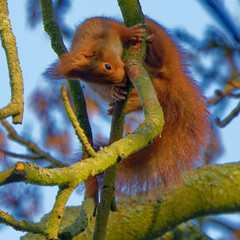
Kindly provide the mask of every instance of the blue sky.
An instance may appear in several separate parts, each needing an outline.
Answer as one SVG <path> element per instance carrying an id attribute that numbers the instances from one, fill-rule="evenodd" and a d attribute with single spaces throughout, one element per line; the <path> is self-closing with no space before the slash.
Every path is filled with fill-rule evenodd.
<path id="1" fill-rule="evenodd" d="M 16 38 L 19 55 L 20 63 L 23 75 L 24 83 L 24 93 L 25 103 L 31 102 L 30 95 L 35 87 L 41 87 L 45 85 L 45 81 L 41 75 L 48 66 L 55 61 L 56 56 L 51 48 L 49 39 L 40 23 L 35 29 L 30 29 L 26 19 L 26 1 L 8 0 L 11 23 Z M 186 29 L 197 37 L 201 38 L 207 24 L 216 24 L 215 20 L 206 11 L 198 1 L 186 0 L 170 0 L 166 1 L 162 0 L 142 0 L 141 3 L 144 14 L 149 16 L 156 20 L 169 29 L 177 27 Z M 94 16 L 113 16 L 121 18 L 121 14 L 116 0 L 92 0 L 82 1 L 72 0 L 73 6 L 66 17 L 66 22 L 68 26 L 74 29 L 82 19 Z M 221 162 L 230 161 L 239 161 L 239 142 L 236 138 L 240 135 L 239 128 L 239 119 L 235 119 L 225 129 L 220 130 L 225 148 L 225 152 L 221 158 Z M 0 59 L 1 63 L 0 68 L 1 85 L 0 92 L 0 108 L 4 107 L 9 102 L 10 96 L 10 92 L 7 67 L 5 59 L 5 54 L 2 48 L 0 48 Z M 49 201 L 45 197 L 44 213 L 46 213 L 51 209 L 56 193 L 56 188 L 48 188 L 48 195 Z M 9 238 L 15 240 L 24 234 L 6 227 L 6 230 L 0 232 L 0 239 Z M 15 127 L 19 132 L 23 131 L 27 131 L 27 127 L 31 120 L 31 113 L 25 107 L 24 118 L 24 124 Z M 226 0 L 229 10 L 237 17 L 237 0 Z M 38 125 L 34 126 L 34 137 L 36 141 L 40 138 L 41 130 Z M 78 204 L 80 199 L 72 196 L 68 204 Z M 228 113 L 231 108 L 227 109 Z M 11 148 L 15 148 L 14 144 Z"/>

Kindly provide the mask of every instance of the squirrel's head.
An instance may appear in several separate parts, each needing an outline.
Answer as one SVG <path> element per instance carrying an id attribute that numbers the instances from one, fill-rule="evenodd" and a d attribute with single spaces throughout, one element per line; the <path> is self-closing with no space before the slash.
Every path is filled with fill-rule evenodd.
<path id="1" fill-rule="evenodd" d="M 47 70 L 47 75 L 52 78 L 65 78 L 73 80 L 82 80 L 86 82 L 92 82 L 102 84 L 118 84 L 122 83 L 126 81 L 126 77 L 124 69 L 124 64 L 120 57 L 111 49 L 105 48 L 99 50 L 94 50 L 90 49 L 82 51 L 71 51 L 68 53 L 64 53 L 60 58 L 60 62 L 55 64 Z"/>

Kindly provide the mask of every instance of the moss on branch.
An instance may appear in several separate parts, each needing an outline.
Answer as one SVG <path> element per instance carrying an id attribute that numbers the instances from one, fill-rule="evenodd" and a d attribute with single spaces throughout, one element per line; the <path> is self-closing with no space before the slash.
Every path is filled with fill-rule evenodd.
<path id="1" fill-rule="evenodd" d="M 93 157 L 84 160 L 73 165 L 68 167 L 64 167 L 60 169 L 48 169 L 39 167 L 35 164 L 27 163 L 24 170 L 25 176 L 25 182 L 42 185 L 59 185 L 59 186 L 74 182 L 78 183 L 104 171 L 109 167 L 115 164 L 120 160 L 126 158 L 126 157 L 144 147 L 150 143 L 154 137 L 160 134 L 163 127 L 162 120 L 162 112 L 160 108 L 156 108 L 154 114 L 148 115 L 152 117 L 146 116 L 144 123 L 139 126 L 133 133 L 126 136 L 125 138 L 113 143 L 108 147 L 103 148 Z M 0 174 L 0 176 L 4 173 Z"/>
<path id="2" fill-rule="evenodd" d="M 138 198 L 129 200 L 124 199 L 118 203 L 118 212 L 111 212 L 110 214 L 106 240 L 111 239 L 119 240 L 126 239 L 149 239 L 160 236 L 185 221 L 202 216 L 223 213 L 239 212 L 240 208 L 240 198 L 236 193 L 240 191 L 240 163 L 219 165 L 204 166 L 197 169 L 190 174 L 183 175 L 184 181 L 184 186 L 175 187 L 169 194 L 159 196 L 153 199 L 142 201 Z M 92 228 L 94 224 L 94 217 L 84 232 L 73 239 L 91 239 L 92 235 Z M 33 235 L 28 235 L 22 240 L 35 239 Z M 77 218 L 78 214 L 69 216 L 72 222 Z M 66 213 L 71 210 L 71 208 L 67 208 Z M 61 228 L 68 227 L 62 225 Z M 63 223 L 64 225 L 64 216 Z"/>
<path id="3" fill-rule="evenodd" d="M 59 58 L 63 53 L 67 51 L 62 39 L 61 33 L 57 24 L 55 20 L 53 9 L 53 5 L 51 0 L 40 0 L 41 8 L 42 15 L 44 28 L 50 37 L 52 47 L 56 54 L 57 54 Z M 68 80 L 68 85 L 70 90 L 74 105 L 75 113 L 80 124 L 82 129 L 84 129 L 86 135 L 90 141 L 91 143 L 92 137 L 91 128 L 89 123 L 86 109 L 86 105 L 84 97 L 79 81 L 72 81 Z"/>
<path id="4" fill-rule="evenodd" d="M 65 83 L 63 83 L 61 90 L 64 103 L 66 111 L 70 121 L 72 124 L 75 130 L 75 132 L 80 141 L 83 145 L 85 149 L 85 150 L 89 156 L 95 156 L 95 150 L 93 149 L 86 136 L 83 129 L 81 128 L 76 116 L 74 113 L 68 100 Z"/>
<path id="5" fill-rule="evenodd" d="M 25 221 L 18 221 L 13 217 L 7 213 L 0 211 L 0 223 L 3 223 L 14 228 L 15 230 L 28 232 L 35 233 L 39 233 L 43 234 L 44 232 L 45 227 L 44 224 L 38 223 L 34 223 L 29 221 L 23 220 Z"/>
<path id="6" fill-rule="evenodd" d="M 158 113 L 161 112 L 161 108 L 158 102 L 154 89 L 150 80 L 146 72 L 141 64 L 144 60 L 146 48 L 146 42 L 144 41 L 135 45 L 126 50 L 124 58 L 126 62 L 125 66 L 127 70 L 127 75 L 137 90 L 140 95 L 140 99 L 149 99 L 151 96 L 155 101 L 154 103 L 158 104 Z M 116 209 L 116 204 L 114 199 L 115 183 L 116 176 L 117 170 L 117 165 L 113 165 L 104 172 L 103 186 L 101 193 L 101 201 L 98 208 L 98 212 L 96 220 L 95 229 L 93 237 L 94 240 L 105 239 L 109 212 L 112 205 Z M 123 1 L 118 1 L 120 7 L 125 21 L 126 26 L 132 26 L 140 22 L 144 23 L 144 19 L 139 2 L 135 0 Z M 114 108 L 112 123 L 110 142 L 111 143 L 120 139 L 121 139 L 122 135 L 124 120 L 124 112 L 126 103 L 125 101 L 125 105 L 121 103 L 115 103 L 117 104 Z M 145 120 L 144 125 L 151 118 L 152 111 L 148 112 L 151 109 L 144 106 L 143 107 L 145 111 L 145 115 L 149 114 L 150 118 Z M 141 91 L 140 89 L 144 89 L 141 85 L 142 80 L 143 76 L 145 81 L 144 85 L 152 86 L 146 90 Z M 132 67 L 131 61 L 137 62 L 139 65 L 139 69 Z M 140 79 L 140 84 L 135 84 L 139 82 L 139 81 L 132 77 L 138 75 Z M 128 92 L 132 89 L 129 85 Z M 155 136 L 152 134 L 152 140 Z M 163 118 L 163 114 L 159 115 Z M 120 112 L 114 111 L 116 110 Z"/>
<path id="7" fill-rule="evenodd" d="M 63 215 L 65 210 L 65 206 L 71 194 L 76 187 L 77 185 L 72 184 L 72 185 L 61 187 L 59 189 L 54 206 L 49 216 L 49 218 L 47 222 L 46 223 L 46 231 L 45 229 L 46 234 L 49 239 L 57 239 L 58 237 L 59 226 L 62 220 Z"/>
<path id="8" fill-rule="evenodd" d="M 22 123 L 23 113 L 24 102 L 23 97 L 23 82 L 21 70 L 17 52 L 16 41 L 14 36 L 12 32 L 10 21 L 8 17 L 8 9 L 6 0 L 0 0 L 0 32 L 2 44 L 6 54 L 9 72 L 10 83 L 11 89 L 11 102 L 5 107 L 0 110 L 0 120 L 9 116 L 13 116 L 13 123 Z"/>

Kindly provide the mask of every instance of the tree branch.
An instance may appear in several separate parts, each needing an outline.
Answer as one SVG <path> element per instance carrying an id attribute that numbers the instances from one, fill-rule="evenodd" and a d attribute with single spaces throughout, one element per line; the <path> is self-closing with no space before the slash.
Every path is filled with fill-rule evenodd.
<path id="1" fill-rule="evenodd" d="M 19 62 L 17 51 L 15 38 L 12 32 L 10 21 L 8 17 L 8 13 L 7 2 L 6 0 L 0 0 L 0 32 L 2 44 L 6 54 L 9 71 L 10 82 L 11 90 L 11 102 L 5 107 L 0 110 L 0 119 L 2 119 L 12 115 L 13 117 L 13 123 L 22 123 L 23 113 L 24 102 L 23 97 L 23 84 L 22 75 Z"/>
<path id="2" fill-rule="evenodd" d="M 0 173 L 0 186 L 6 184 L 13 182 L 15 182 L 24 181 L 25 177 L 25 173 L 23 171 L 25 167 L 25 164 L 21 162 L 19 162 L 12 167 L 8 169 L 7 170 Z"/>
<path id="3" fill-rule="evenodd" d="M 77 185 L 73 184 L 70 184 L 72 185 L 62 187 L 60 188 L 53 208 L 50 214 L 50 216 L 46 224 L 46 234 L 49 239 L 57 239 L 58 237 L 59 226 L 61 222 L 64 212 L 66 203 L 74 189 L 75 189 Z"/>
<path id="4" fill-rule="evenodd" d="M 108 168 L 104 173 L 104 177 L 102 186 L 101 197 L 101 201 L 99 205 L 98 210 L 93 238 L 95 240 L 104 240 L 106 236 L 106 232 L 109 215 L 110 207 L 112 210 L 116 210 L 116 205 L 114 195 L 115 189 L 115 185 L 117 170 L 117 166 L 116 164 Z M 144 23 L 144 19 L 139 2 L 136 0 L 129 0 L 127 1 L 118 1 L 124 18 L 129 26 L 132 26 L 140 22 L 140 18 L 143 24 Z M 115 107 L 114 109 L 112 123 L 110 140 L 110 144 L 122 138 L 123 129 L 125 112 L 127 101 L 124 103 L 115 103 Z M 132 47 L 137 50 L 137 54 L 132 54 L 130 49 L 127 50 L 125 54 L 125 60 L 128 60 L 132 58 L 136 59 L 137 57 L 141 56 L 140 61 L 143 62 L 146 48 L 146 43 L 144 42 L 141 44 L 137 44 L 137 46 Z M 129 83 L 128 90 L 128 96 L 132 88 Z M 129 71 L 127 75 L 135 75 Z M 129 14 L 128 9 L 131 9 L 131 14 Z M 141 45 L 145 46 L 142 49 Z M 131 8 L 127 5 L 130 4 Z"/>
<path id="5" fill-rule="evenodd" d="M 45 228 L 44 224 L 38 223 L 34 223 L 29 221 L 23 220 L 25 221 L 18 221 L 12 217 L 12 216 L 7 213 L 4 212 L 0 210 L 0 222 L 12 227 L 16 230 L 21 231 L 36 233 L 44 233 L 44 228 Z"/>
<path id="6" fill-rule="evenodd" d="M 232 111 L 224 120 L 220 120 L 218 117 L 216 120 L 216 124 L 220 127 L 224 127 L 230 122 L 239 114 L 240 110 L 240 101 L 238 104 Z"/>
<path id="7" fill-rule="evenodd" d="M 44 28 L 50 37 L 52 47 L 56 54 L 57 54 L 59 58 L 63 53 L 67 51 L 62 39 L 61 33 L 57 24 L 55 21 L 52 2 L 51 0 L 40 0 L 42 15 Z M 88 139 L 92 139 L 92 137 L 91 128 L 89 123 L 86 109 L 86 105 L 82 90 L 79 81 L 72 81 L 68 80 L 68 85 L 70 90 L 74 105 L 75 112 L 78 120 L 82 129 L 84 129 L 85 133 L 88 138 Z"/>
<path id="8" fill-rule="evenodd" d="M 238 75 L 238 77 L 231 79 L 227 82 L 223 90 L 221 92 L 220 90 L 216 91 L 216 96 L 209 99 L 207 101 L 208 104 L 214 104 L 218 103 L 224 99 L 226 97 L 234 97 L 233 93 L 232 93 L 235 89 L 239 89 L 240 87 L 240 78 Z"/>
<path id="9" fill-rule="evenodd" d="M 34 159 L 44 159 L 49 162 L 55 167 L 62 167 L 67 166 L 51 156 L 47 153 L 43 151 L 34 143 L 24 138 L 20 137 L 7 121 L 4 119 L 2 119 L 1 122 L 2 124 L 8 132 L 8 138 L 11 139 L 16 142 L 27 147 L 28 150 L 34 154 L 33 158 L 30 159 Z M 29 159 L 30 158 L 27 158 L 25 159 Z"/>
<path id="10" fill-rule="evenodd" d="M 61 91 L 62 91 L 62 95 L 66 111 L 70 121 L 72 124 L 76 134 L 78 138 L 85 148 L 85 149 L 89 156 L 95 156 L 95 152 L 90 143 L 89 143 L 87 138 L 76 117 L 76 116 L 73 111 L 68 100 L 67 94 L 66 91 L 66 87 L 65 83 L 63 83 Z"/>
<path id="11" fill-rule="evenodd" d="M 50 37 L 52 47 L 56 54 L 60 57 L 63 53 L 67 51 L 67 50 L 63 42 L 60 30 L 55 20 L 53 9 L 53 5 L 51 0 L 40 0 L 42 16 L 44 28 Z M 73 102 L 76 116 L 81 128 L 83 129 L 88 139 L 88 142 L 92 144 L 92 134 L 90 124 L 88 118 L 85 99 L 79 81 L 73 81 L 67 80 L 69 88 Z M 98 183 L 95 175 L 94 178 L 96 179 L 90 179 L 85 182 L 85 196 L 86 198 L 90 197 L 94 197 L 96 202 L 98 202 L 98 196 L 92 196 L 91 192 L 88 191 L 88 185 L 91 186 L 92 182 Z M 83 144 L 82 151 L 82 158 L 87 158 L 89 156 Z"/>
<path id="12" fill-rule="evenodd" d="M 4 149 L 0 149 L 0 152 L 4 154 L 5 155 L 6 155 L 17 158 L 32 160 L 38 160 L 43 159 L 45 158 L 41 155 L 28 155 L 18 154 L 3 150 Z"/>
<path id="13" fill-rule="evenodd" d="M 107 226 L 109 215 L 110 209 L 115 212 L 117 209 L 115 198 L 115 185 L 117 169 L 117 164 L 113 165 L 104 171 L 104 177 L 102 185 L 101 197 L 101 201 L 98 207 L 97 217 L 96 218 L 94 234 L 93 239 L 99 240 L 101 239 L 105 239 Z M 132 89 L 132 84 L 128 81 L 127 85 L 128 93 L 126 101 L 115 101 L 112 119 L 110 137 L 109 144 L 110 144 L 122 138 L 123 128 L 124 127 L 125 111 L 128 99 L 130 94 L 130 90 Z"/>
<path id="14" fill-rule="evenodd" d="M 36 184 L 49 185 L 65 185 L 70 182 L 76 182 L 78 183 L 104 171 L 109 167 L 120 161 L 135 152 L 149 144 L 155 136 L 160 135 L 163 127 L 163 112 L 156 98 L 155 100 L 153 93 L 154 89 L 148 81 L 147 77 L 142 79 L 145 92 L 140 88 L 138 90 L 142 97 L 140 97 L 143 103 L 143 108 L 146 114 L 146 120 L 132 133 L 127 135 L 125 138 L 113 143 L 109 146 L 102 149 L 93 157 L 84 160 L 66 168 L 56 169 L 45 169 L 29 163 L 25 165 L 24 171 L 26 176 L 25 182 Z M 139 79 L 135 80 L 136 84 Z"/>
<path id="15" fill-rule="evenodd" d="M 191 219 L 207 215 L 226 213 L 239 212 L 240 206 L 240 197 L 235 193 L 240 191 L 240 163 L 234 163 L 234 164 L 202 166 L 189 174 L 183 174 L 184 185 L 177 186 L 170 192 L 167 195 L 163 194 L 154 198 L 145 200 L 145 201 L 133 198 L 128 200 L 124 199 L 118 203 L 118 212 L 111 212 L 110 214 L 106 240 L 111 239 L 119 240 L 124 239 L 132 240 L 135 239 L 153 239 L 162 235 L 181 223 Z M 81 240 L 92 238 L 92 229 L 94 222 L 93 220 L 86 229 L 86 231 L 78 236 Z M 74 213 L 68 221 L 74 221 L 79 215 Z M 31 239 L 34 240 L 34 234 L 29 239 L 28 234 L 23 240 Z M 66 208 L 66 214 L 71 208 Z"/>
<path id="16" fill-rule="evenodd" d="M 82 206 L 80 208 L 80 213 L 72 224 L 67 226 L 67 227 L 62 224 L 63 228 L 62 232 L 60 226 L 60 231 L 59 238 L 65 240 L 72 240 L 73 238 L 74 237 L 85 230 L 92 218 L 92 213 L 95 207 L 95 202 L 92 200 L 94 199 L 87 199 L 82 202 Z M 66 215 L 69 211 L 66 213 L 65 211 L 63 220 L 64 222 L 67 218 Z M 72 216 L 71 212 L 69 217 L 71 218 Z M 76 213 L 76 210 L 73 212 Z M 75 209 L 79 209 L 79 206 L 78 208 Z"/>

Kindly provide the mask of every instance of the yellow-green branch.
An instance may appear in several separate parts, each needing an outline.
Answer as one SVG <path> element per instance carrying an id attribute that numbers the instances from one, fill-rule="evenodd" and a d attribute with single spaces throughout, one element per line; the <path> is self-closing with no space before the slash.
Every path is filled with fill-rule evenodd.
<path id="1" fill-rule="evenodd" d="M 240 208 L 240 199 L 237 193 L 240 192 L 240 163 L 217 165 L 212 165 L 200 167 L 190 174 L 183 175 L 184 185 L 177 186 L 170 192 L 166 195 L 163 194 L 151 200 L 128 199 L 118 203 L 118 212 L 111 212 L 110 214 L 106 240 L 111 239 L 118 240 L 153 239 L 167 232 L 171 229 L 188 220 L 203 216 L 207 216 L 215 214 L 226 213 L 239 212 Z M 77 239 L 85 240 L 86 239 L 92 239 L 92 234 L 93 220 L 84 233 L 80 234 Z M 73 221 L 79 215 L 68 215 L 67 219 Z M 22 240 L 33 239 L 33 235 L 31 235 L 31 238 L 26 237 Z M 67 208 L 65 213 L 71 210 Z M 64 225 L 63 228 L 68 226 Z"/>
<path id="2" fill-rule="evenodd" d="M 61 91 L 62 91 L 62 95 L 66 111 L 70 121 L 72 124 L 75 130 L 75 132 L 80 141 L 84 146 L 89 156 L 95 156 L 95 152 L 91 145 L 88 141 L 83 129 L 81 128 L 76 116 L 74 113 L 68 100 L 65 83 L 63 83 Z"/>
<path id="3" fill-rule="evenodd" d="M 7 2 L 6 0 L 0 0 L 0 33 L 1 37 L 2 45 L 6 53 L 7 60 L 9 71 L 10 82 L 11 90 L 11 102 L 5 107 L 0 110 L 0 120 L 9 116 L 13 116 L 13 123 L 22 123 L 23 113 L 24 102 L 23 97 L 23 80 L 18 57 L 16 43 L 15 38 L 12 32 L 10 21 L 8 17 L 8 13 Z"/>
<path id="4" fill-rule="evenodd" d="M 73 185 L 65 186 L 60 188 L 53 208 L 50 214 L 49 220 L 48 221 L 46 225 L 46 235 L 47 235 L 49 239 L 57 239 L 58 237 L 59 226 L 62 220 L 62 219 L 64 212 L 66 203 L 74 189 L 75 189 L 77 185 L 71 184 Z"/>
<path id="5" fill-rule="evenodd" d="M 26 232 L 39 233 L 43 234 L 44 232 L 44 228 L 45 228 L 43 224 L 39 223 L 34 223 L 29 221 L 23 220 L 25 221 L 18 221 L 13 217 L 7 213 L 4 212 L 0 210 L 0 223 L 3 223 L 14 228 L 15 230 L 22 231 Z"/>
<path id="6" fill-rule="evenodd" d="M 112 210 L 116 210 L 116 205 L 114 197 L 115 185 L 117 170 L 117 165 L 115 164 L 109 168 L 104 172 L 104 176 L 102 189 L 101 194 L 101 201 L 99 205 L 98 210 L 93 238 L 95 240 L 104 240 L 106 236 L 106 232 L 109 215 L 110 207 Z M 127 26 L 132 26 L 140 22 L 144 23 L 144 19 L 139 2 L 136 0 L 124 0 L 119 2 L 124 19 Z M 122 138 L 123 127 L 124 121 L 124 112 L 126 104 L 117 103 L 114 109 L 111 131 L 110 144 Z M 146 47 L 146 43 L 144 42 L 126 50 L 125 57 L 124 56 L 125 61 L 133 58 L 134 59 L 138 58 L 141 64 L 144 60 L 145 53 Z M 127 72 L 128 76 L 133 84 L 132 78 L 131 80 L 130 75 L 134 75 L 137 73 L 131 72 L 136 70 L 133 68 Z M 132 49 L 136 49 L 137 54 L 131 54 Z M 150 79 L 147 80 L 151 83 Z M 130 86 L 128 90 L 131 90 Z M 131 10 L 131 13 L 128 11 Z M 116 110 L 120 112 L 114 111 Z M 143 68 L 143 66 L 140 67 Z"/>
<path id="7" fill-rule="evenodd" d="M 36 184 L 45 185 L 65 185 L 72 182 L 80 182 L 102 172 L 122 159 L 123 159 L 142 148 L 148 145 L 152 140 L 155 136 L 160 135 L 163 127 L 162 112 L 161 108 L 153 107 L 153 114 L 146 115 L 146 118 L 143 124 L 140 125 L 133 133 L 126 136 L 125 138 L 113 143 L 108 147 L 103 148 L 93 157 L 84 160 L 73 165 L 68 167 L 64 167 L 60 169 L 47 169 L 39 167 L 34 164 L 29 163 L 25 165 L 24 169 L 25 175 L 25 182 Z M 151 111 L 151 106 L 149 106 L 149 107 Z"/>
<path id="8" fill-rule="evenodd" d="M 76 211 L 74 211 L 74 215 L 75 214 L 77 213 L 75 221 L 71 221 L 74 223 L 66 227 L 62 227 L 63 231 L 62 232 L 60 228 L 59 236 L 61 239 L 68 240 L 72 240 L 74 236 L 75 236 L 84 231 L 88 225 L 92 218 L 92 213 L 95 207 L 95 202 L 92 200 L 94 199 L 87 199 L 83 201 L 81 207 L 80 207 L 80 212 Z M 69 212 L 68 210 L 66 214 L 64 214 L 63 220 L 64 220 L 68 217 L 65 217 L 65 215 Z M 69 217 L 70 220 L 72 216 L 72 215 L 70 212 Z M 79 209 L 79 208 L 77 208 L 75 209 Z"/>

